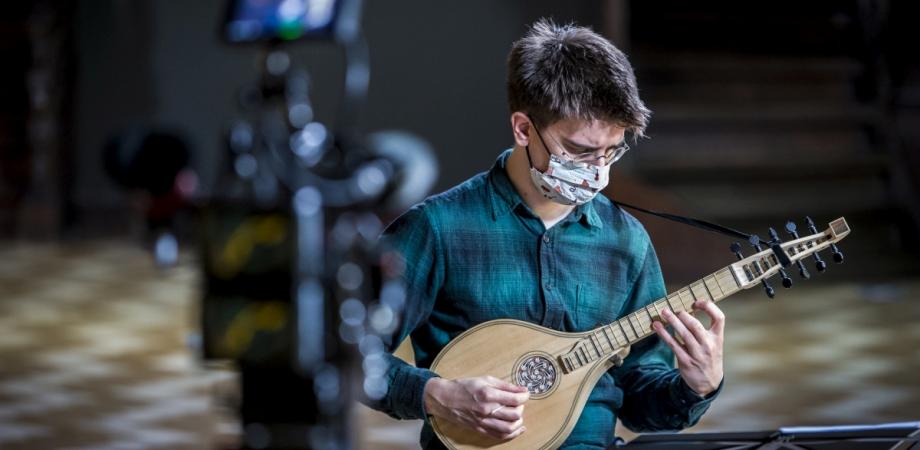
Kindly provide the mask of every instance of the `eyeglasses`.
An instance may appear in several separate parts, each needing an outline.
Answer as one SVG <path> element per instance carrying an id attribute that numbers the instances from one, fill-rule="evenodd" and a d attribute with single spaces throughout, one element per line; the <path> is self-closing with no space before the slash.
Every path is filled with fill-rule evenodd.
<path id="1" fill-rule="evenodd" d="M 577 153 L 569 152 L 565 152 L 566 155 L 570 155 L 573 161 L 581 163 L 593 163 L 603 158 L 605 161 L 605 165 L 609 165 L 621 159 L 630 148 L 625 141 L 614 148 L 607 149 L 602 155 L 597 155 L 598 151 Z"/>
<path id="2" fill-rule="evenodd" d="M 579 163 L 595 163 L 599 160 L 604 159 L 604 166 L 608 166 L 621 159 L 630 148 L 625 141 L 617 146 L 607 150 L 602 154 L 598 156 L 598 151 L 577 152 L 566 151 L 554 137 L 550 136 L 556 146 L 563 148 L 562 154 L 574 162 Z M 546 142 L 534 123 L 533 126 L 544 145 L 547 152 L 549 151 L 545 146 Z"/>

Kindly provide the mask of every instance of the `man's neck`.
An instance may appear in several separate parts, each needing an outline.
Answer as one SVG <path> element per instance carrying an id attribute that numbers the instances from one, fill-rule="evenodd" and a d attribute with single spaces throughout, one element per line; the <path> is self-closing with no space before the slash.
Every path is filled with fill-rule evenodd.
<path id="1" fill-rule="evenodd" d="M 513 185 L 525 203 L 542 221 L 547 229 L 560 221 L 575 209 L 574 205 L 563 205 L 552 201 L 544 197 L 530 179 L 530 167 L 524 147 L 515 146 L 506 164 L 506 170 Z"/>

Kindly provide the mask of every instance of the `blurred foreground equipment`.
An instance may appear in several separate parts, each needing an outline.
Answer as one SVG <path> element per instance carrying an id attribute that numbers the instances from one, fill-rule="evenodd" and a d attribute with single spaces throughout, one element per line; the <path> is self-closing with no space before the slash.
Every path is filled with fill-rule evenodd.
<path id="1" fill-rule="evenodd" d="M 366 97 L 369 74 L 367 49 L 359 28 L 361 1 L 271 1 L 237 0 L 230 3 L 222 35 L 229 43 L 262 46 L 259 80 L 240 89 L 239 100 L 247 115 L 228 126 L 225 171 L 207 199 L 183 188 L 188 158 L 175 140 L 151 133 L 139 138 L 127 133 L 125 141 L 151 143 L 131 146 L 135 151 L 126 152 L 118 139 L 106 154 L 110 173 L 125 186 L 143 189 L 155 197 L 179 190 L 181 199 L 198 213 L 204 287 L 202 314 L 203 357 L 235 361 L 241 372 L 243 446 L 248 449 L 353 449 L 350 405 L 360 396 L 379 400 L 387 392 L 385 349 L 381 337 L 394 331 L 405 297 L 399 259 L 376 244 L 384 221 L 424 198 L 434 182 L 438 168 L 427 143 L 403 131 L 384 131 L 365 136 L 357 128 L 358 112 Z M 316 120 L 310 96 L 311 79 L 307 71 L 297 67 L 285 47 L 307 41 L 333 42 L 344 52 L 345 83 L 334 127 Z"/>

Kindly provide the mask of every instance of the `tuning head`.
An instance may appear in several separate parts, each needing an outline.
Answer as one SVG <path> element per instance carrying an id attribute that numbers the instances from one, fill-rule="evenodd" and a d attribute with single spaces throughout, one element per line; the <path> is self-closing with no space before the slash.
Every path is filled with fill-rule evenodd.
<path id="1" fill-rule="evenodd" d="M 788 289 L 793 284 L 790 275 L 783 269 L 789 267 L 790 263 L 795 263 L 799 270 L 799 274 L 804 280 L 811 277 L 804 265 L 804 259 L 814 257 L 817 271 L 822 272 L 827 269 L 827 263 L 820 258 L 818 252 L 827 248 L 833 250 L 833 260 L 839 262 L 843 262 L 843 254 L 835 245 L 850 233 L 850 228 L 843 217 L 829 223 L 829 228 L 821 233 L 817 231 L 811 218 L 806 218 L 805 222 L 812 234 L 800 237 L 796 233 L 797 228 L 794 222 L 787 222 L 784 229 L 795 238 L 785 242 L 781 242 L 775 229 L 770 229 L 770 237 L 769 248 L 761 248 L 764 244 L 757 235 L 750 236 L 749 242 L 756 249 L 756 253 L 743 258 L 740 254 L 741 246 L 737 243 L 732 244 L 731 249 L 740 259 L 730 267 L 742 288 L 746 289 L 760 283 L 771 298 L 776 292 L 765 281 L 774 275 L 780 274 L 782 278 L 782 285 Z"/>

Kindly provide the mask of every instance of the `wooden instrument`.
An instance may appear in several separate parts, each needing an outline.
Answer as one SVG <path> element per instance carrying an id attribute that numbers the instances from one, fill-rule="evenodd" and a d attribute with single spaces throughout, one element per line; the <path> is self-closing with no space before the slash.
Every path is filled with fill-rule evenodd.
<path id="1" fill-rule="evenodd" d="M 759 252 L 744 259 L 740 254 L 740 245 L 733 246 L 738 261 L 612 323 L 584 332 L 570 333 L 556 331 L 518 320 L 503 319 L 486 322 L 472 328 L 452 340 L 438 355 L 430 369 L 447 379 L 490 375 L 528 388 L 531 396 L 524 409 L 526 432 L 511 440 L 500 440 L 436 417 L 431 419 L 434 431 L 448 448 L 459 450 L 486 449 L 553 449 L 561 445 L 573 429 L 594 386 L 604 372 L 623 361 L 632 344 L 654 333 L 651 323 L 659 319 L 660 311 L 667 309 L 692 312 L 694 302 L 700 300 L 717 302 L 737 292 L 762 283 L 772 297 L 772 290 L 765 280 L 771 276 L 782 271 L 785 286 L 788 279 L 784 269 L 794 263 L 798 265 L 804 278 L 808 276 L 801 260 L 813 254 L 820 271 L 825 266 L 816 252 L 832 246 L 835 261 L 841 262 L 843 258 L 835 244 L 851 232 L 843 217 L 831 222 L 827 231 L 819 233 L 808 219 L 812 235 L 799 238 L 792 223 L 787 224 L 787 230 L 796 238 L 782 244 L 771 229 L 774 240 L 766 244 L 771 247 L 762 251 L 758 242 L 751 242 Z"/>

